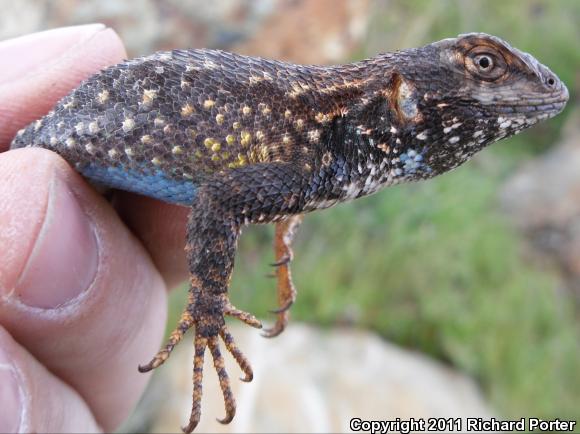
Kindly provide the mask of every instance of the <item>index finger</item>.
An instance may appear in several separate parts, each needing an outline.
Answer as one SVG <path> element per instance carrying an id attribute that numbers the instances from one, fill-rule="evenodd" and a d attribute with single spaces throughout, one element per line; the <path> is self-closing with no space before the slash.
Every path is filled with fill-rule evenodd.
<path id="1" fill-rule="evenodd" d="M 116 33 L 102 24 L 91 24 L 79 26 L 61 28 L 33 34 L 0 42 L 0 151 L 7 149 L 10 142 L 17 130 L 47 113 L 57 101 L 83 80 L 97 71 L 112 64 L 117 63 L 127 56 L 122 43 Z"/>
<path id="2" fill-rule="evenodd" d="M 115 32 L 101 24 L 92 24 L 51 30 L 0 42 L 0 152 L 7 149 L 15 133 L 22 127 L 46 114 L 59 100 L 92 74 L 127 57 L 123 44 Z M 185 277 L 187 268 L 184 254 L 186 210 L 180 207 L 164 204 L 158 201 L 130 195 L 120 195 L 115 204 L 121 216 L 145 246 L 168 285 L 173 287 Z"/>

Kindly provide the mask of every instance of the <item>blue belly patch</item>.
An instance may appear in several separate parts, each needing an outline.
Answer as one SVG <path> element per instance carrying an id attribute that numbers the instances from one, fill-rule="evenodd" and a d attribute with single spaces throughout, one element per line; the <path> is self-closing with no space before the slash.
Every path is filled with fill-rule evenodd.
<path id="1" fill-rule="evenodd" d="M 160 171 L 148 173 L 139 171 L 132 169 L 128 170 L 122 167 L 104 167 L 91 164 L 78 169 L 81 174 L 92 182 L 103 186 L 132 192 L 151 197 L 167 202 L 183 205 L 191 205 L 196 191 L 196 187 L 192 180 L 177 180 L 169 178 Z"/>

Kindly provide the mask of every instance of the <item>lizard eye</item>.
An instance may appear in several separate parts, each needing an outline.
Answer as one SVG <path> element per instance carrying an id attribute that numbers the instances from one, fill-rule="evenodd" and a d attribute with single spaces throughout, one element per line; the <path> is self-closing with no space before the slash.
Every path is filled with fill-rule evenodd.
<path id="1" fill-rule="evenodd" d="M 474 58 L 474 62 L 482 71 L 486 71 L 492 68 L 493 68 L 493 60 L 490 56 L 486 55 L 479 55 Z"/>
<path id="2" fill-rule="evenodd" d="M 499 53 L 495 54 L 490 52 L 488 47 L 476 47 L 470 51 L 465 58 L 465 65 L 467 69 L 475 78 L 486 81 L 495 81 L 504 75 L 508 69 L 505 61 Z"/>

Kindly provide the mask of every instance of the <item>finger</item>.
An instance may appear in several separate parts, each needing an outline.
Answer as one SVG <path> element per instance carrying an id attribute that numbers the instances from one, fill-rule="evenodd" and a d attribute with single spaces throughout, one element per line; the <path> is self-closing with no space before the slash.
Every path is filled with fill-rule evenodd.
<path id="1" fill-rule="evenodd" d="M 0 42 L 0 150 L 5 150 L 17 130 L 47 113 L 56 102 L 84 79 L 104 67 L 118 62 L 127 56 L 122 43 L 114 31 L 101 24 L 87 25 L 61 28 Z"/>
<path id="2" fill-rule="evenodd" d="M 56 154 L 40 149 L 23 149 L 0 154 L 0 249 L 2 256 L 0 263 L 0 322 L 12 336 L 50 370 L 80 393 L 92 410 L 98 423 L 107 430 L 115 428 L 130 412 L 144 388 L 147 376 L 138 373 L 137 366 L 156 352 L 162 338 L 166 314 L 166 289 L 148 254 L 120 221 L 109 205 L 97 194 Z"/>
<path id="3" fill-rule="evenodd" d="M 11 337 L 1 326 L 0 329 L 0 401 L 2 408 L 0 412 L 0 432 L 6 433 L 19 432 L 100 432 L 99 428 L 87 405 L 77 392 L 52 374 L 17 343 Z"/>
<path id="4" fill-rule="evenodd" d="M 174 287 L 185 280 L 188 274 L 188 268 L 184 250 L 186 242 L 186 225 L 189 208 L 167 204 L 153 199 L 122 192 L 116 192 L 113 203 L 123 220 L 140 240 L 146 248 L 164 279 L 168 288 Z"/>

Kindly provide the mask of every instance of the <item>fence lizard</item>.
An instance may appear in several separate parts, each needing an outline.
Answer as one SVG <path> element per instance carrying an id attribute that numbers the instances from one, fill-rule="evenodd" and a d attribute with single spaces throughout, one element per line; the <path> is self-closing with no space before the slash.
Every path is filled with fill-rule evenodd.
<path id="1" fill-rule="evenodd" d="M 224 315 L 233 317 L 260 329 L 261 321 L 231 305 L 227 297 L 238 238 L 244 225 L 276 222 L 275 246 L 279 302 L 277 323 L 264 334 L 274 337 L 284 329 L 296 292 L 290 276 L 291 242 L 303 214 L 374 193 L 382 187 L 431 178 L 457 167 L 487 145 L 560 113 L 569 97 L 565 85 L 546 66 L 498 38 L 483 34 L 468 34 L 413 49 L 379 55 L 371 59 L 340 66 L 304 66 L 210 50 L 177 50 L 126 61 L 94 75 L 63 99 L 45 116 L 19 132 L 10 147 L 43 147 L 57 152 L 91 182 L 191 207 L 187 230 L 186 252 L 191 275 L 188 304 L 168 342 L 148 364 L 138 367 L 143 373 L 161 365 L 189 328 L 195 327 L 194 390 L 191 417 L 184 431 L 191 432 L 200 420 L 204 352 L 209 348 L 224 396 L 226 415 L 220 422 L 229 423 L 234 416 L 236 408 L 220 349 L 220 337 L 250 382 L 253 376 L 251 366 L 235 343 L 224 322 Z"/>

